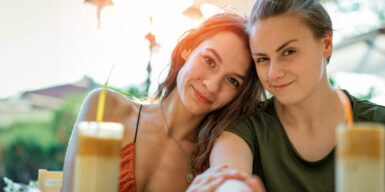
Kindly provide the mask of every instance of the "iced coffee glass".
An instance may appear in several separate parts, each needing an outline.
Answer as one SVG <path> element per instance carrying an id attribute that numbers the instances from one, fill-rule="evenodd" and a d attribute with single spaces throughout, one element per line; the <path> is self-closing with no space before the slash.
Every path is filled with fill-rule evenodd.
<path id="1" fill-rule="evenodd" d="M 374 123 L 355 123 L 350 127 L 346 127 L 346 125 L 340 125 L 337 129 L 336 165 L 336 192 L 361 192 L 365 191 L 376 192 L 384 192 L 384 129 L 383 125 Z"/>
<path id="2" fill-rule="evenodd" d="M 104 192 L 108 191 L 115 192 L 118 190 L 118 184 L 120 164 L 120 156 L 121 144 L 123 136 L 123 125 L 118 123 L 102 122 L 80 122 L 78 125 L 78 143 L 75 163 L 74 190 L 76 192 L 84 192 L 88 191 L 97 192 Z"/>

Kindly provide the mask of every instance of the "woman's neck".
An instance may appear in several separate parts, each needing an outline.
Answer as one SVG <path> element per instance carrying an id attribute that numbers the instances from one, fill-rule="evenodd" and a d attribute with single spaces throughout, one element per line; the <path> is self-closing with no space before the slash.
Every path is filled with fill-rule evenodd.
<path id="1" fill-rule="evenodd" d="M 197 116 L 193 114 L 186 108 L 181 99 L 176 88 L 166 97 L 163 101 L 159 103 L 159 108 L 162 107 L 161 114 L 166 119 L 168 129 L 172 132 L 176 140 L 189 139 L 189 140 L 193 139 L 194 131 L 199 125 L 203 119 L 205 115 Z"/>
<path id="2" fill-rule="evenodd" d="M 344 113 L 342 105 L 341 105 L 336 92 L 330 85 L 327 80 L 325 75 L 325 79 L 321 80 L 321 83 L 306 97 L 302 100 L 294 104 L 286 105 L 282 104 L 277 100 L 275 100 L 275 105 L 279 119 L 285 123 L 283 124 L 289 125 L 292 127 L 296 127 L 306 129 L 305 131 L 311 131 L 315 127 L 324 127 L 319 125 L 335 124 L 335 122 L 340 122 L 344 120 Z"/>

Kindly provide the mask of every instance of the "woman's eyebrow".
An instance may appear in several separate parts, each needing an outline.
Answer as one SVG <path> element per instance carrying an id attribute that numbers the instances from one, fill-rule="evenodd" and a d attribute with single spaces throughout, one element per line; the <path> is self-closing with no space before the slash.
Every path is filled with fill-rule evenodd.
<path id="1" fill-rule="evenodd" d="M 232 74 L 243 80 L 243 82 L 246 78 L 246 76 L 236 73 L 234 73 Z"/>
<path id="2" fill-rule="evenodd" d="M 281 46 L 278 47 L 275 52 L 278 52 L 284 48 L 288 45 L 293 42 L 298 41 L 297 39 L 291 39 L 293 40 L 289 40 L 281 45 Z M 260 53 L 256 52 L 258 53 L 252 53 L 251 56 L 266 56 L 266 54 L 264 53 Z"/>
<path id="3" fill-rule="evenodd" d="M 217 59 L 217 61 L 218 59 L 220 63 L 221 62 L 222 64 L 222 60 L 220 56 L 217 52 L 218 51 L 213 50 L 215 49 L 210 48 L 206 48 L 206 50 L 212 52 L 213 54 Z"/>
<path id="4" fill-rule="evenodd" d="M 288 40 L 288 41 L 284 43 L 276 49 L 276 52 L 278 52 L 284 48 L 289 44 L 293 42 L 298 41 L 297 39 L 291 39 L 293 40 Z"/>

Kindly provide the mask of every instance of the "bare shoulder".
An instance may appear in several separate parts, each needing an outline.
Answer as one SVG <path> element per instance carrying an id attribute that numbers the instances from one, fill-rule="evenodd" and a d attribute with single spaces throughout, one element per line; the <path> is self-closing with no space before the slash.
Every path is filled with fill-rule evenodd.
<path id="1" fill-rule="evenodd" d="M 131 124 L 130 120 L 135 118 L 140 104 L 137 103 L 129 99 L 125 96 L 115 91 L 107 90 L 106 95 L 105 105 L 103 117 L 103 121 L 116 122 L 122 123 L 125 127 L 124 138 L 124 142 L 130 142 L 133 140 Z M 68 146 L 64 163 L 63 172 L 63 191 L 70 191 L 72 187 L 73 183 L 72 183 L 74 171 L 74 166 L 77 142 L 77 127 L 75 124 Z M 98 107 L 99 97 L 103 89 L 95 89 L 88 94 L 84 101 L 79 114 L 76 125 L 80 121 L 95 121 Z"/>
<path id="2" fill-rule="evenodd" d="M 132 115 L 136 114 L 140 104 L 133 101 L 128 98 L 120 93 L 112 90 L 107 89 L 106 94 L 104 109 L 103 117 L 103 121 L 118 122 L 122 122 L 126 118 Z M 99 96 L 103 89 L 99 88 L 101 89 L 96 89 L 90 92 L 86 98 L 81 110 L 85 112 L 84 116 L 84 120 L 91 121 L 96 120 L 96 116 L 99 103 Z"/>

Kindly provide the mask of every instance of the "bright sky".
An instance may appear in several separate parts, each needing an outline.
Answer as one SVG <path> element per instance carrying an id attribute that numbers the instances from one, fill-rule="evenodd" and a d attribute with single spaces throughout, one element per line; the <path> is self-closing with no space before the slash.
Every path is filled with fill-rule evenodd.
<path id="1" fill-rule="evenodd" d="M 151 13 L 153 17 L 153 25 L 152 30 L 161 46 L 152 58 L 153 76 L 158 77 L 160 72 L 169 62 L 169 55 L 176 42 L 177 38 L 185 31 L 197 23 L 182 15 L 182 11 L 190 5 L 193 1 L 169 0 L 134 1 L 116 0 L 114 6 L 107 7 L 102 10 L 101 29 L 97 29 L 96 6 L 85 4 L 80 0 L 0 0 L 0 63 L 1 67 L 0 74 L 0 98 L 9 96 L 27 90 L 32 90 L 54 85 L 78 81 L 85 75 L 90 76 L 99 83 L 103 83 L 106 79 L 112 65 L 115 65 L 110 82 L 111 86 L 123 87 L 144 82 L 147 74 L 146 69 L 150 54 L 147 40 L 145 40 L 145 36 L 150 30 L 149 18 Z M 172 10 L 164 8 L 172 3 Z M 152 81 L 159 81 L 156 77 Z"/>
<path id="2" fill-rule="evenodd" d="M 192 4 L 192 0 L 114 0 L 115 5 L 102 9 L 101 29 L 97 29 L 96 8 L 92 5 L 84 4 L 82 0 L 0 0 L 0 98 L 7 97 L 28 90 L 33 90 L 55 85 L 75 82 L 79 80 L 85 75 L 92 77 L 98 83 L 104 83 L 112 65 L 115 65 L 109 84 L 116 87 L 123 87 L 144 82 L 146 78 L 146 68 L 149 58 L 148 41 L 143 37 L 150 31 L 149 17 L 153 15 L 153 25 L 152 30 L 161 46 L 152 59 L 153 75 L 152 73 L 153 89 L 157 84 L 161 70 L 170 62 L 169 57 L 178 37 L 197 22 L 182 15 L 182 11 Z M 336 28 L 335 39 L 337 41 L 347 34 L 366 32 L 357 30 L 357 23 L 365 26 L 358 29 L 368 29 L 372 26 L 378 25 L 378 21 L 372 13 L 365 13 L 365 18 L 360 15 L 350 15 L 329 11 Z M 335 5 L 326 5 L 329 10 L 338 9 Z M 343 3 L 351 0 L 339 0 Z"/>

